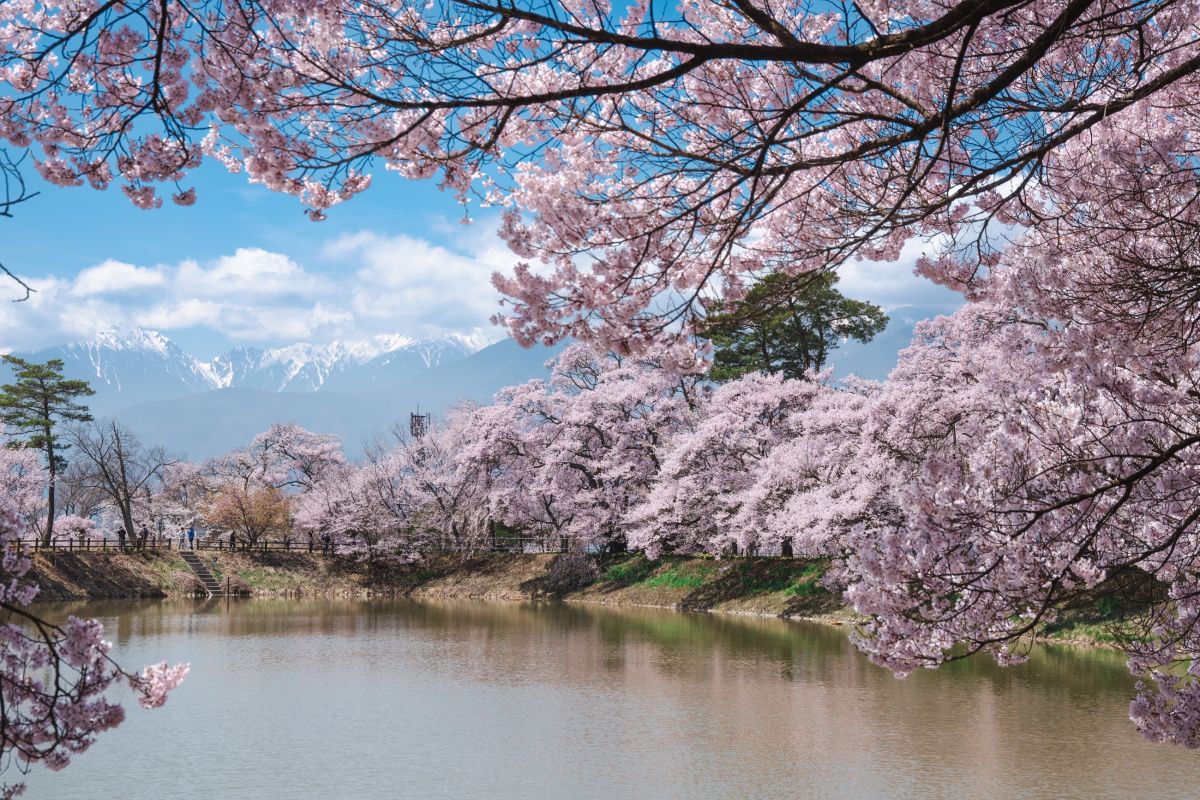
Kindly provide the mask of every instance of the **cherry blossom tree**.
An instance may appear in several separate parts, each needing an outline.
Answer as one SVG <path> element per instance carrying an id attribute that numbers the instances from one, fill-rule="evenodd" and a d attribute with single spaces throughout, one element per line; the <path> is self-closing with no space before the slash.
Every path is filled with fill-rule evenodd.
<path id="1" fill-rule="evenodd" d="M 1196 332 L 1193 208 L 1190 199 L 1178 196 L 1169 202 L 1178 215 L 1141 234 L 1100 235 L 1101 215 L 1069 220 L 1072 248 L 1056 248 L 1057 239 L 1033 230 L 972 284 L 976 300 L 951 317 L 924 325 L 878 400 L 869 434 L 892 479 L 886 492 L 893 513 L 859 523 L 850 536 L 845 574 L 850 600 L 871 619 L 860 642 L 876 660 L 901 673 L 982 649 L 1005 663 L 1023 655 L 1030 634 L 1074 603 L 1111 595 L 1135 611 L 1136 629 L 1124 642 L 1133 672 L 1147 678 L 1131 711 L 1137 725 L 1150 736 L 1197 747 L 1200 662 L 1192 615 L 1197 586 L 1200 417 L 1200 354 Z M 1142 195 L 1142 209 L 1148 211 L 1166 198 Z"/>
<path id="2" fill-rule="evenodd" d="M 553 534 L 582 549 L 593 545 L 623 550 L 626 545 L 625 515 L 648 494 L 651 480 L 661 466 L 659 452 L 674 431 L 686 425 L 702 392 L 697 380 L 661 368 L 661 364 L 644 359 L 623 359 L 614 355 L 601 356 L 584 345 L 572 345 L 557 357 L 549 381 L 536 380 L 500 393 L 497 402 L 509 419 L 498 427 L 502 434 L 491 438 L 493 451 L 485 456 L 507 474 L 496 481 L 493 508 L 504 524 L 532 533 Z"/>
<path id="3" fill-rule="evenodd" d="M 631 543 L 654 557 L 661 551 L 722 553 L 730 550 L 819 555 L 838 551 L 846 529 L 843 519 L 828 516 L 854 514 L 842 490 L 848 483 L 837 479 L 840 470 L 852 470 L 861 445 L 861 409 L 867 400 L 863 393 L 834 389 L 820 380 L 800 380 L 754 373 L 724 384 L 703 401 L 690 428 L 678 431 L 669 441 L 651 494 L 628 515 L 634 532 Z"/>
<path id="4" fill-rule="evenodd" d="M 327 534 L 340 544 L 340 551 L 370 560 L 383 556 L 406 560 L 416 558 L 420 552 L 412 535 L 414 510 L 413 488 L 402 466 L 402 459 L 394 452 L 378 452 L 357 468 L 346 468 L 320 482 L 297 499 L 296 525 L 315 534 Z"/>
<path id="5" fill-rule="evenodd" d="M 290 511 L 288 498 L 278 488 L 261 485 L 252 485 L 247 488 L 231 483 L 218 486 L 203 502 L 203 517 L 210 527 L 233 532 L 243 544 L 253 547 L 272 534 L 287 534 L 290 530 Z"/>
<path id="6" fill-rule="evenodd" d="M 0 491 L 0 604 L 8 618 L 0 628 L 5 657 L 0 667 L 0 698 L 4 699 L 0 729 L 0 769 L 13 767 L 22 772 L 39 763 L 56 770 L 67 766 L 73 756 L 88 749 L 99 734 L 120 724 L 124 717 L 123 709 L 105 695 L 114 684 L 122 681 L 134 690 L 140 704 L 148 708 L 159 707 L 189 671 L 187 663 L 169 667 L 165 663 L 149 666 L 137 674 L 122 670 L 110 656 L 111 645 L 103 640 L 103 628 L 98 621 L 70 617 L 64 625 L 51 624 L 28 608 L 39 588 L 25 578 L 32 563 L 13 546 L 20 540 L 23 524 L 9 494 Z M 0 796 L 11 798 L 24 792 L 22 783 L 0 787 Z"/>
<path id="7" fill-rule="evenodd" d="M 246 489 L 253 485 L 261 485 L 288 491 L 305 491 L 326 474 L 337 469 L 345 463 L 340 441 L 336 436 L 312 433 L 297 424 L 275 424 L 258 436 L 248 445 L 208 461 L 202 468 L 203 473 L 215 479 L 236 482 Z"/>
<path id="8" fill-rule="evenodd" d="M 67 5 L 21 0 L 0 9 L 1 139 L 32 151 L 40 175 L 57 184 L 119 185 L 138 206 L 154 207 L 164 183 L 180 205 L 195 202 L 185 176 L 209 156 L 272 188 L 299 196 L 315 217 L 368 186 L 372 161 L 411 177 L 439 176 L 445 188 L 505 210 L 504 237 L 521 257 L 549 261 L 548 270 L 523 268 L 497 285 L 513 298 L 508 326 L 521 341 L 570 335 L 622 350 L 681 335 L 714 299 L 737 300 L 762 273 L 804 274 L 858 256 L 891 259 L 914 233 L 963 234 L 976 242 L 980 264 L 990 255 L 985 222 L 1014 216 L 1053 220 L 1063 214 L 1062 187 L 1117 195 L 1100 162 L 1151 147 L 1172 152 L 1180 175 L 1194 171 L 1189 161 L 1200 47 L 1194 2 L 914 2 L 817 7 L 801 2 L 694 2 L 669 10 L 645 2 L 625 5 L 451 0 L 422 6 L 313 0 L 95 0 Z"/>
<path id="9" fill-rule="evenodd" d="M 334 435 L 313 433 L 294 423 L 272 425 L 268 430 L 256 437 L 244 454 L 257 467 L 256 479 L 277 488 L 303 491 L 310 488 L 322 477 L 346 464 L 340 439 Z"/>
<path id="10" fill-rule="evenodd" d="M 56 521 L 56 535 L 60 536 L 69 541 L 77 543 L 82 546 L 86 542 L 92 540 L 98 540 L 102 535 L 99 531 L 93 519 L 66 514 L 58 517 Z"/>
<path id="11" fill-rule="evenodd" d="M 188 486 L 198 487 L 203 495 L 204 517 L 210 525 L 236 531 L 252 544 L 273 532 L 289 537 L 293 527 L 290 516 L 293 505 L 324 479 L 332 486 L 348 473 L 340 442 L 336 436 L 312 433 L 296 424 L 275 424 L 257 437 L 247 446 L 206 461 L 188 481 Z M 305 510 L 310 525 L 315 522 L 318 505 L 329 498 L 324 496 Z"/>
<path id="12" fill-rule="evenodd" d="M 7 497 L 10 504 L 28 529 L 38 531 L 45 512 L 44 491 L 49 473 L 43 465 L 40 452 L 31 448 L 19 447 L 0 448 L 0 495 Z M 0 426 L 0 436 L 4 428 Z"/>
<path id="13" fill-rule="evenodd" d="M 491 462 L 487 459 L 478 459 L 473 448 L 481 426 L 474 407 L 469 405 L 453 409 L 445 422 L 433 426 L 420 436 L 403 438 L 394 453 L 390 468 L 399 471 L 411 491 L 412 525 L 424 533 L 421 545 L 469 552 L 486 546 L 489 532 L 489 496 L 492 486 Z"/>

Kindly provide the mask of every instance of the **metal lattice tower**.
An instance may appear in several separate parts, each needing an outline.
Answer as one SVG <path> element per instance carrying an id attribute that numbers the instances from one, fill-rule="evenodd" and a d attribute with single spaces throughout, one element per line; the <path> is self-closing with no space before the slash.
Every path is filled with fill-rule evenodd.
<path id="1" fill-rule="evenodd" d="M 410 434 L 415 438 L 419 438 L 423 437 L 430 427 L 431 414 L 422 414 L 418 412 L 410 413 Z"/>

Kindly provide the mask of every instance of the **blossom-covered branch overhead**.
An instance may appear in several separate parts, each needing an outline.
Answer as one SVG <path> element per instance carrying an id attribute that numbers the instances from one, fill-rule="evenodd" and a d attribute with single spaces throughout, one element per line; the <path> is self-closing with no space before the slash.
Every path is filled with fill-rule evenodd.
<path id="1" fill-rule="evenodd" d="M 31 147 L 41 175 L 58 184 L 120 185 L 136 204 L 153 207 L 163 184 L 178 204 L 195 202 L 187 175 L 209 156 L 305 203 L 315 217 L 368 186 L 374 165 L 416 178 L 433 177 L 462 197 L 505 208 L 504 238 L 525 259 L 548 262 L 496 280 L 511 302 L 504 320 L 521 341 L 572 336 L 635 350 L 660 337 L 676 338 L 715 301 L 737 299 L 757 275 L 822 270 L 856 256 L 890 260 L 913 234 L 955 234 L 970 241 L 976 269 L 992 256 L 986 220 L 1028 224 L 1070 213 L 1072 186 L 1094 174 L 1097 155 L 1122 161 L 1151 150 L 1157 162 L 1190 172 L 1200 50 L 1199 10 L 1193 0 L 1124 4 L 1099 0 L 1010 0 L 829 4 L 801 0 L 614 4 L 555 0 L 446 0 L 425 5 L 341 0 L 78 0 L 59 4 L 21 0 L 0 8 L 1 138 L 17 148 Z"/>

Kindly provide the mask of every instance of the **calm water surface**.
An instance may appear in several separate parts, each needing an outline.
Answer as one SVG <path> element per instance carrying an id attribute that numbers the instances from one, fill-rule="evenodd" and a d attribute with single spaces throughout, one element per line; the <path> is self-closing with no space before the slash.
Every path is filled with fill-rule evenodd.
<path id="1" fill-rule="evenodd" d="M 839 629 L 784 621 L 651 611 L 510 604 L 254 600 L 228 603 L 89 603 L 54 610 L 103 617 L 121 662 L 132 667 L 163 659 L 191 661 L 193 673 L 162 710 L 129 709 L 129 720 L 58 774 L 37 770 L 28 777 L 28 797 L 65 800 L 103 796 L 123 800 L 362 798 L 591 799 L 718 798 L 1200 798 L 1200 754 L 1142 742 L 1125 717 L 1133 683 L 1116 654 L 1064 648 L 1040 649 L 1028 665 L 1003 670 L 980 658 L 898 681 L 857 654 Z"/>

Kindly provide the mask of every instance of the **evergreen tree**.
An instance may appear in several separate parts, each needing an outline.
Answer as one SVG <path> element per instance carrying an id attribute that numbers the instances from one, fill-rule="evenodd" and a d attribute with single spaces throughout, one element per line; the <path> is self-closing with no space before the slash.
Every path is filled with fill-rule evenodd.
<path id="1" fill-rule="evenodd" d="M 6 425 L 8 433 L 16 437 L 15 443 L 40 450 L 45 454 L 48 471 L 48 515 L 43 540 L 48 546 L 52 540 L 55 511 L 55 490 L 58 473 L 67 465 L 63 453 L 70 446 L 60 440 L 57 430 L 59 423 L 66 421 L 88 421 L 92 418 L 86 406 L 77 402 L 77 398 L 95 394 L 86 381 L 63 379 L 63 360 L 53 359 L 43 364 L 35 363 L 10 355 L 3 355 L 0 359 L 14 371 L 14 382 L 0 386 L 0 420 Z"/>
<path id="2" fill-rule="evenodd" d="M 768 276 L 753 287 L 737 305 L 707 319 L 703 331 L 714 345 L 714 364 L 711 374 L 715 380 L 729 380 L 750 372 L 779 373 L 790 378 L 803 378 L 808 371 L 823 369 L 830 352 L 846 339 L 868 342 L 887 325 L 888 317 L 877 304 L 847 298 L 834 287 L 839 276 L 829 273 L 789 276 L 776 273 Z"/>

